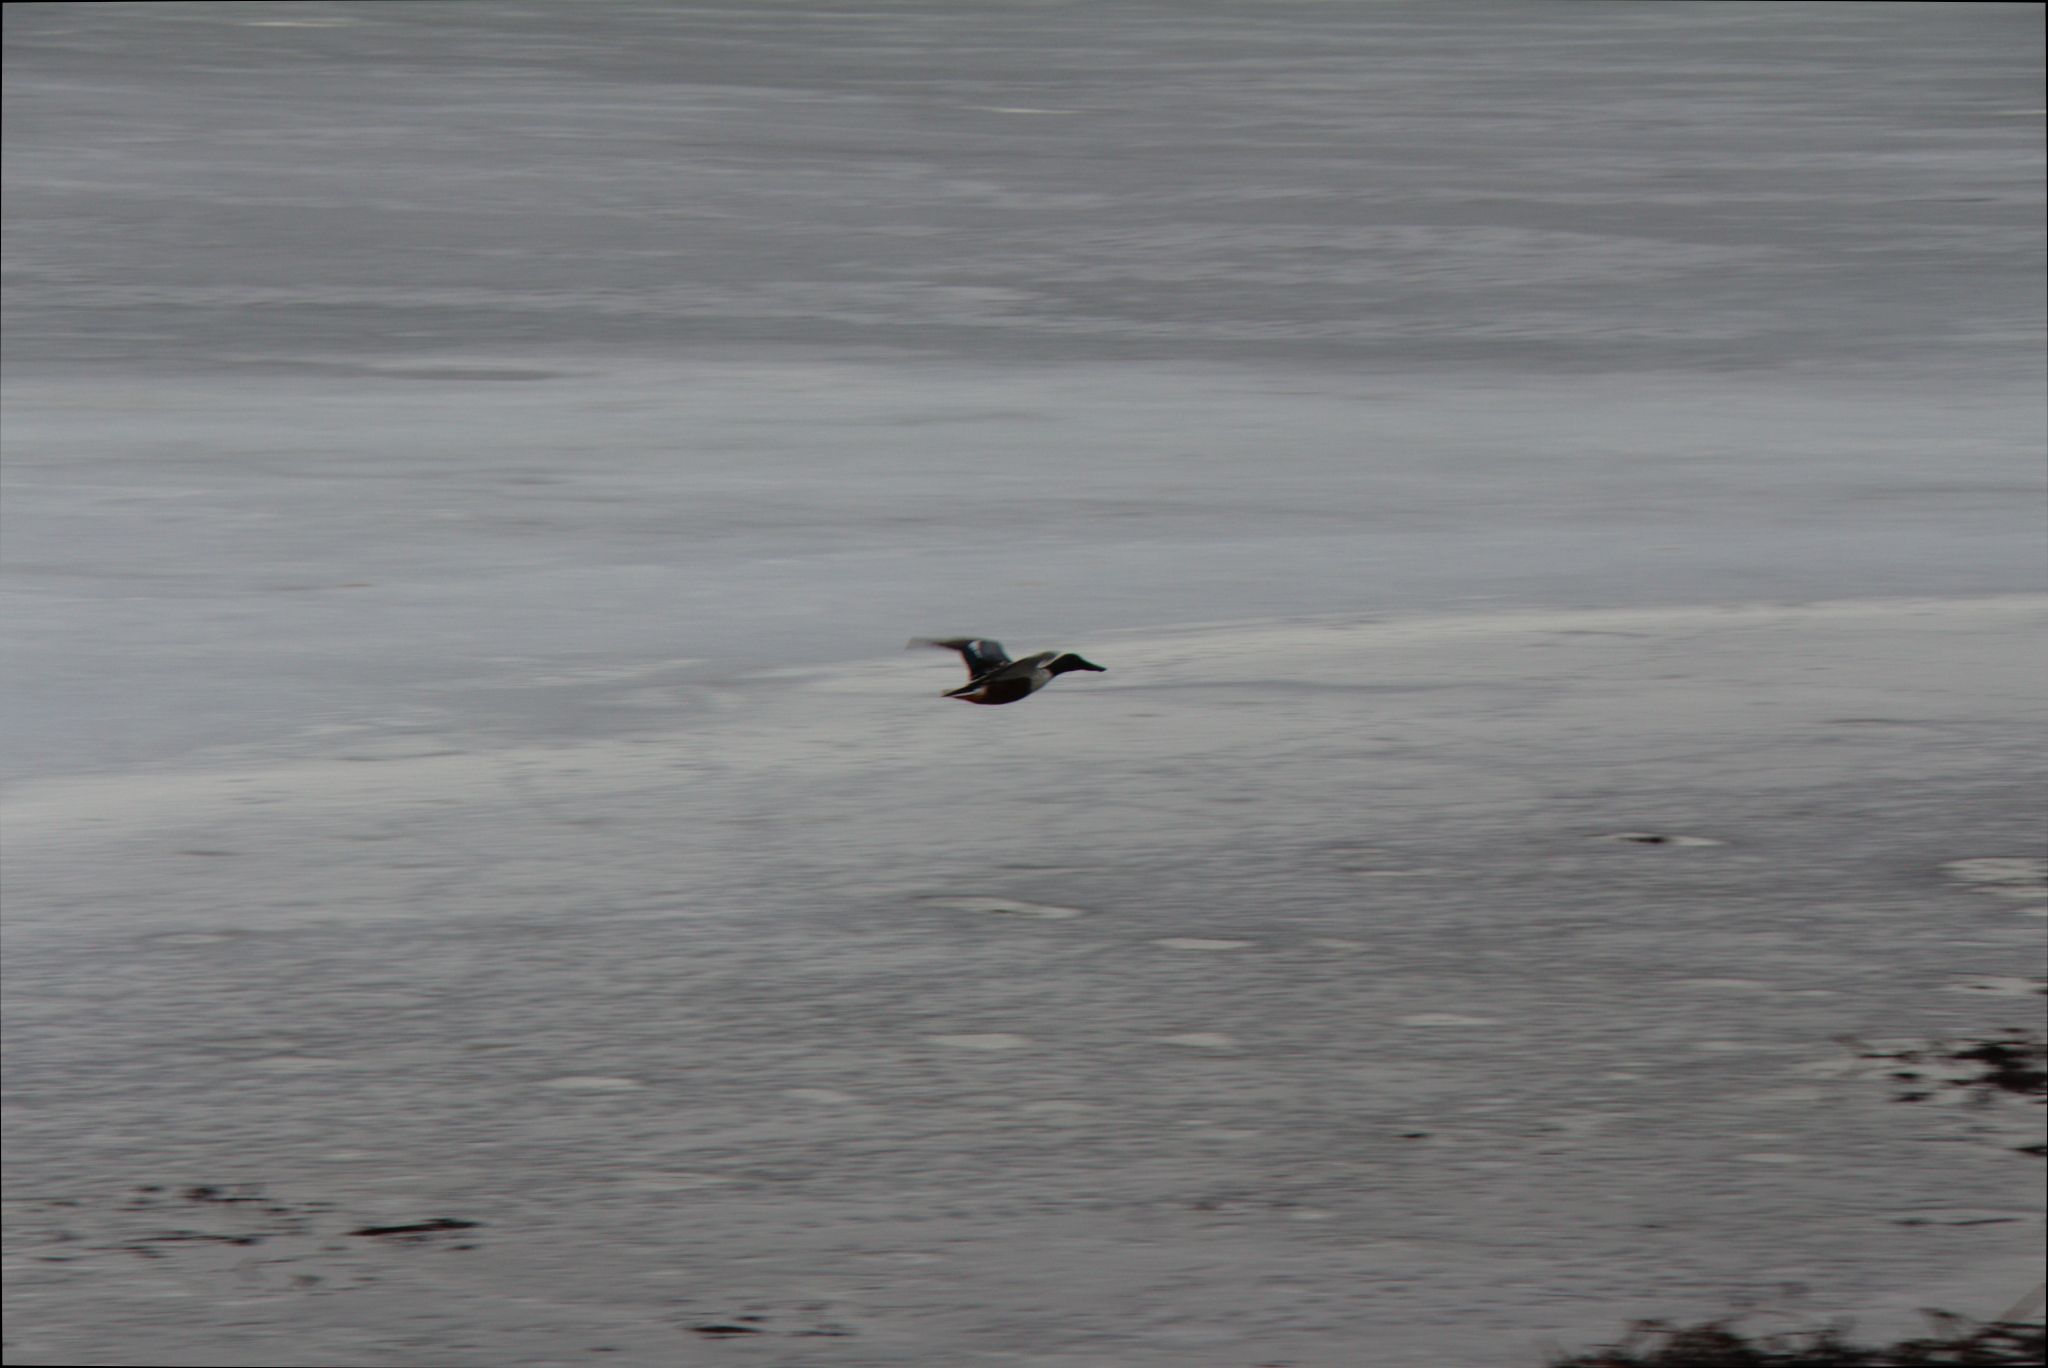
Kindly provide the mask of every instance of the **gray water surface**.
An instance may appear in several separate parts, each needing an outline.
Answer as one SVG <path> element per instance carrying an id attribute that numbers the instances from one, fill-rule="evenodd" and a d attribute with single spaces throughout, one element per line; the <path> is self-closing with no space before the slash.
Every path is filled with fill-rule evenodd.
<path id="1" fill-rule="evenodd" d="M 9 1363 L 411 1365 L 582 1363 L 1407 1368 L 1525 1364 L 1649 1314 L 1908 1327 L 1917 1305 L 1994 1315 L 2037 1279 L 2042 1202 L 2023 1109 L 1904 1108 L 1839 1039 L 1965 1036 L 2037 1017 L 2040 795 L 2022 761 L 2041 721 L 2044 468 L 2040 9 L 1964 4 L 454 4 L 20 4 L 6 7 L 4 523 Z M 901 641 L 960 632 L 1081 651 L 1111 667 L 1004 710 L 941 702 L 958 665 Z M 412 1235 L 351 1235 L 440 1217 L 481 1224 Z"/>

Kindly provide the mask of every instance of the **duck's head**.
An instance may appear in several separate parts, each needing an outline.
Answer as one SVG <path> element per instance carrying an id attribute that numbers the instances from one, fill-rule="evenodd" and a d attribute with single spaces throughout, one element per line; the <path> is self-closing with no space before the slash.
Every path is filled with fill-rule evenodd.
<path id="1" fill-rule="evenodd" d="M 1095 664 L 1073 653 L 1064 653 L 1049 661 L 1045 668 L 1052 676 L 1074 671 L 1107 672 L 1105 667 Z"/>

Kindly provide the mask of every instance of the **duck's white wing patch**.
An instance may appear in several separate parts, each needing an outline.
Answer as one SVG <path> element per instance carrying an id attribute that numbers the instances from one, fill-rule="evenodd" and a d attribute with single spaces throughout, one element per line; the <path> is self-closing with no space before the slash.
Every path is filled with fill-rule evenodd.
<path id="1" fill-rule="evenodd" d="M 957 651 L 962 657 L 971 678 L 980 676 L 1010 663 L 1001 643 L 990 639 L 978 638 L 913 639 L 911 645 L 925 645 Z"/>

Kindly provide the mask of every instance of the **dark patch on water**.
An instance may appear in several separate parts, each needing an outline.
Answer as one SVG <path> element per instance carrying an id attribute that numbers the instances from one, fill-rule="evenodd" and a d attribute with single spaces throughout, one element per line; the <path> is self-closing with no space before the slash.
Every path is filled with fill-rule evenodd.
<path id="1" fill-rule="evenodd" d="M 348 1235 L 362 1237 L 415 1237 L 455 1230 L 471 1229 L 480 1226 L 481 1222 L 459 1218 L 440 1217 L 407 1223 L 377 1226 L 368 1226 L 349 1231 Z"/>
<path id="2" fill-rule="evenodd" d="M 1655 1320 L 1632 1324 L 1623 1340 L 1585 1354 L 1551 1359 L 1551 1368 L 1921 1368 L 2037 1368 L 2048 1351 L 2048 1333 L 2041 1324 L 2006 1320 L 1982 1324 L 1943 1311 L 1926 1311 L 1935 1334 L 1883 1346 L 1861 1346 L 1851 1343 L 1839 1329 L 1774 1334 L 1752 1339 L 1733 1330 L 1729 1319 L 1686 1327 Z"/>

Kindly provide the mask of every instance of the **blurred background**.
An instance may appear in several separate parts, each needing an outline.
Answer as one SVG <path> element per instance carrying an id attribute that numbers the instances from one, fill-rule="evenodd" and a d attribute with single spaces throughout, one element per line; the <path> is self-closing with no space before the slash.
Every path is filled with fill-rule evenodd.
<path id="1" fill-rule="evenodd" d="M 1981 1312 L 2020 1296 L 2040 1229 L 2038 1172 L 1954 1115 L 1908 1124 L 1832 1040 L 2022 1025 L 2039 961 L 2039 795 L 2012 759 L 2038 714 L 2044 492 L 2041 9 L 2004 4 L 836 3 L 56 4 L 6 7 L 4 544 L 12 1349 L 14 1363 L 697 1363 L 769 1334 L 788 1364 L 1511 1364 L 1643 1314 Z M 942 704 L 958 663 L 899 643 L 959 632 L 1102 661 L 1016 709 Z"/>

